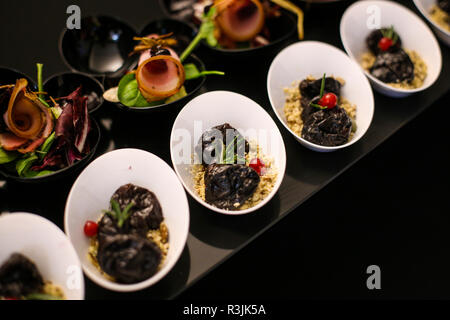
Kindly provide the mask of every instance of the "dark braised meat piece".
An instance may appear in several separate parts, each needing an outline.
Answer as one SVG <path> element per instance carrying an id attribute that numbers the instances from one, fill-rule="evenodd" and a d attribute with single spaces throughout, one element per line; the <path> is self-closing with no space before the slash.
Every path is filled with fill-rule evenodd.
<path id="1" fill-rule="evenodd" d="M 238 155 L 243 157 L 249 150 L 249 144 L 240 133 L 237 129 L 233 128 L 230 124 L 227 123 L 213 127 L 204 132 L 197 145 L 195 148 L 196 153 L 202 160 L 202 164 L 206 165 L 214 163 L 221 163 L 222 149 L 223 145 L 234 143 L 234 152 Z M 216 142 L 216 139 L 219 135 L 223 140 Z M 219 154 L 215 154 L 217 149 Z"/>
<path id="2" fill-rule="evenodd" d="M 106 238 L 103 244 L 99 249 L 97 255 L 97 259 L 102 270 L 114 278 L 118 283 L 136 283 L 147 279 L 155 274 L 161 261 L 162 257 L 161 251 L 156 244 L 149 240 L 132 234 L 121 234 Z"/>
<path id="3" fill-rule="evenodd" d="M 414 78 L 414 65 L 407 53 L 404 50 L 400 49 L 395 52 L 388 52 L 380 53 L 376 58 L 375 64 L 371 67 L 370 72 L 373 76 L 382 81 L 386 83 L 398 83 L 404 81 L 411 82 Z"/>
<path id="4" fill-rule="evenodd" d="M 245 202 L 254 192 L 260 181 L 260 177 L 254 169 L 240 164 L 210 164 L 205 171 L 205 200 L 209 203 L 221 209 L 235 210 Z"/>
<path id="5" fill-rule="evenodd" d="M 128 230 L 125 230 L 125 227 L 129 226 L 125 223 L 120 229 L 118 226 L 116 219 L 115 219 L 109 215 L 110 214 L 105 213 L 98 224 L 98 236 L 99 246 L 102 246 L 104 242 L 107 237 L 115 236 L 115 235 L 123 233 L 127 233 Z"/>
<path id="6" fill-rule="evenodd" d="M 318 100 L 320 93 L 322 78 L 317 80 L 304 80 L 300 82 L 299 88 L 301 95 L 301 104 L 303 109 L 301 117 L 304 122 L 315 112 L 319 111 L 321 109 L 310 106 L 310 103 L 314 100 Z M 340 82 L 331 77 L 326 77 L 325 81 L 324 94 L 329 93 L 334 93 L 339 98 L 342 85 Z"/>
<path id="7" fill-rule="evenodd" d="M 311 115 L 311 116 L 303 126 L 302 137 L 310 142 L 324 146 L 338 146 L 347 143 L 349 139 L 352 127 L 352 121 L 343 108 L 336 106 L 335 108 L 320 110 Z"/>
<path id="8" fill-rule="evenodd" d="M 134 205 L 130 210 L 130 215 L 121 228 L 118 227 L 118 222 L 116 218 L 107 213 L 104 214 L 98 225 L 98 234 L 99 246 L 102 246 L 106 237 L 118 234 L 126 234 L 130 233 L 145 237 L 147 233 L 150 229 L 158 229 L 163 219 L 162 209 L 158 200 L 154 193 L 144 188 L 131 184 L 126 184 L 117 189 L 111 199 L 117 201 L 121 210 L 124 210 L 127 205 L 132 201 Z"/>
<path id="9" fill-rule="evenodd" d="M 438 4 L 439 8 L 440 8 L 447 13 L 450 14 L 450 0 L 438 0 Z"/>
<path id="10" fill-rule="evenodd" d="M 382 52 L 378 45 L 380 40 L 384 37 L 382 32 L 386 32 L 390 29 L 386 28 L 381 28 L 383 29 L 378 29 L 373 31 L 368 35 L 366 39 L 366 43 L 370 51 L 375 55 L 377 55 Z M 400 37 L 394 30 L 394 34 L 397 34 L 397 40 L 388 50 L 388 52 L 394 52 L 402 48 L 401 47 L 402 42 Z"/>
<path id="11" fill-rule="evenodd" d="M 18 298 L 33 293 L 41 292 L 44 284 L 43 279 L 35 264 L 23 255 L 18 253 L 14 253 L 10 257 L 0 268 L 0 296 Z"/>

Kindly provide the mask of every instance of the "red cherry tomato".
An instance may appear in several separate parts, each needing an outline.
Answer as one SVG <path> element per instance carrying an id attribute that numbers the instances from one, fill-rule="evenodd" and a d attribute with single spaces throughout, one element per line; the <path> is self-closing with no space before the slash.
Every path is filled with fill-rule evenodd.
<path id="1" fill-rule="evenodd" d="M 393 45 L 393 41 L 392 39 L 387 37 L 382 37 L 384 38 L 381 38 L 378 44 L 378 46 L 382 51 L 386 51 Z"/>
<path id="2" fill-rule="evenodd" d="M 85 224 L 84 227 L 84 232 L 86 236 L 91 237 L 96 235 L 98 231 L 98 225 L 96 222 L 88 220 Z"/>
<path id="3" fill-rule="evenodd" d="M 249 166 L 253 169 L 259 174 L 257 175 L 261 175 L 262 172 L 265 167 L 265 165 L 262 160 L 259 159 L 259 158 L 255 158 L 250 161 Z"/>
<path id="4" fill-rule="evenodd" d="M 323 96 L 319 101 L 318 104 L 323 107 L 328 107 L 326 108 L 330 109 L 334 108 L 337 104 L 337 97 L 335 94 L 331 93 L 328 93 L 324 95 Z"/>

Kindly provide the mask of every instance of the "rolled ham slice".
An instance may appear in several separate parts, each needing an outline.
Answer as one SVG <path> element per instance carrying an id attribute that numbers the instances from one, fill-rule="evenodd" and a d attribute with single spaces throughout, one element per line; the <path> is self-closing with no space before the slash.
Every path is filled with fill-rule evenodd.
<path id="1" fill-rule="evenodd" d="M 151 51 L 149 50 L 144 51 L 140 56 L 138 68 L 136 72 L 136 78 L 140 90 L 145 99 L 150 102 L 164 99 L 171 96 L 179 91 L 185 80 L 185 74 L 183 65 L 182 65 L 178 56 L 175 51 L 168 47 L 163 47 L 163 49 L 167 49 L 170 53 L 170 55 L 165 55 L 151 56 Z M 147 37 L 157 37 L 157 35 L 150 35 Z"/>
<path id="2" fill-rule="evenodd" d="M 216 20 L 222 32 L 230 39 L 237 42 L 243 42 L 251 40 L 259 34 L 264 26 L 265 16 L 263 6 L 259 0 L 216 0 L 215 3 L 218 12 Z"/>
<path id="3" fill-rule="evenodd" d="M 28 139 L 18 137 L 12 133 L 7 132 L 5 133 L 1 133 L 0 136 L 0 146 L 4 149 L 8 151 L 16 150 L 17 149 L 26 143 L 27 143 Z"/>

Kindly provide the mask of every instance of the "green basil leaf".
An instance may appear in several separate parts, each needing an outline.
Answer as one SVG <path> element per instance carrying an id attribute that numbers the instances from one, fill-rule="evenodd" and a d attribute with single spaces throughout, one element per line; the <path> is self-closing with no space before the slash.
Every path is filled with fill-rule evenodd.
<path id="1" fill-rule="evenodd" d="M 148 102 L 142 95 L 139 90 L 138 84 L 134 73 L 130 73 L 121 78 L 119 83 L 118 90 L 118 98 L 120 102 L 126 106 L 131 107 L 142 107 L 155 106 L 164 103 L 164 101 L 160 101 Z"/>
<path id="2" fill-rule="evenodd" d="M 0 164 L 3 164 L 11 162 L 15 160 L 15 159 L 20 155 L 16 152 L 7 151 L 0 147 Z"/>
<path id="3" fill-rule="evenodd" d="M 185 79 L 188 80 L 192 80 L 203 76 L 210 75 L 224 75 L 224 72 L 218 71 L 209 71 L 205 70 L 203 71 L 199 71 L 195 64 L 191 63 L 184 65 L 185 75 Z"/>
<path id="4" fill-rule="evenodd" d="M 191 63 L 187 64 L 186 64 L 182 67 L 184 67 L 185 75 L 185 79 L 188 80 L 194 79 L 199 77 L 200 72 L 196 66 L 195 64 Z"/>

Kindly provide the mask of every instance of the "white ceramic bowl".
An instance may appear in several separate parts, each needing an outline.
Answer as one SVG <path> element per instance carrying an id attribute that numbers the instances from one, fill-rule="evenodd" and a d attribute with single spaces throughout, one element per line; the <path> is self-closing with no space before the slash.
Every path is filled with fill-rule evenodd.
<path id="1" fill-rule="evenodd" d="M 84 299 L 84 280 L 79 259 L 71 243 L 64 233 L 54 224 L 48 220 L 40 216 L 28 213 L 15 213 L 5 214 L 0 216 L 0 265 L 4 263 L 10 256 L 11 254 L 16 252 L 22 254 L 34 262 L 44 279 L 50 281 L 62 289 L 68 300 L 80 300 Z"/>
<path id="2" fill-rule="evenodd" d="M 267 84 L 268 95 L 273 109 L 278 118 L 290 133 L 304 146 L 312 150 L 320 152 L 329 152 L 347 147 L 355 143 L 365 134 L 371 123 L 374 111 L 374 100 L 372 91 L 369 83 L 359 66 L 340 50 L 330 45 L 324 43 L 312 41 L 294 43 L 283 50 L 276 56 L 271 65 L 268 73 Z M 289 128 L 284 112 L 284 106 L 286 98 L 284 89 L 292 86 L 293 82 L 303 80 L 310 75 L 318 79 L 322 77 L 325 72 L 329 76 L 333 76 L 343 78 L 346 82 L 341 91 L 341 95 L 357 106 L 357 113 L 356 117 L 357 129 L 352 139 L 344 145 L 336 146 L 323 146 L 312 143 L 304 139 Z"/>
<path id="3" fill-rule="evenodd" d="M 365 40 L 371 31 L 368 25 L 379 19 L 379 27 L 388 27 L 392 25 L 401 37 L 402 41 L 402 46 L 407 49 L 416 51 L 420 55 L 427 65 L 428 69 L 428 74 L 422 87 L 414 89 L 406 89 L 394 88 L 372 76 L 370 73 L 365 71 L 375 89 L 379 92 L 385 95 L 398 98 L 407 96 L 428 89 L 437 79 L 441 71 L 442 63 L 442 58 L 439 44 L 431 31 L 425 23 L 415 14 L 410 10 L 399 4 L 392 1 L 386 1 L 359 1 L 350 6 L 345 12 L 341 20 L 340 29 L 341 40 L 346 51 L 351 58 L 359 63 L 363 54 L 368 51 Z"/>
<path id="4" fill-rule="evenodd" d="M 435 0 L 414 0 L 414 2 L 416 6 L 421 13 L 429 22 L 432 26 L 438 37 L 448 46 L 450 46 L 450 32 L 445 29 L 438 24 L 433 20 L 431 19 L 430 15 L 430 11 L 433 5 L 434 5 L 438 2 Z"/>
<path id="5" fill-rule="evenodd" d="M 278 190 L 284 177 L 286 165 L 286 152 L 282 137 L 275 123 L 266 111 L 254 101 L 242 95 L 233 92 L 223 91 L 214 91 L 200 95 L 189 102 L 180 112 L 174 123 L 170 140 L 170 148 L 173 167 L 188 193 L 198 202 L 209 209 L 222 214 L 237 215 L 246 214 L 257 210 L 269 202 Z M 242 133 L 248 141 L 257 141 L 264 154 L 273 158 L 275 166 L 278 170 L 278 177 L 273 189 L 265 199 L 256 205 L 248 209 L 231 211 L 218 208 L 209 204 L 200 198 L 194 188 L 194 183 L 191 171 L 192 166 L 190 163 L 191 157 L 194 153 L 194 148 L 204 131 L 227 122 Z M 180 150 L 180 146 L 187 146 L 184 150 Z M 181 144 L 181 139 L 188 144 Z M 263 142 L 264 137 L 269 140 Z"/>
<path id="6" fill-rule="evenodd" d="M 184 248 L 187 239 L 189 227 L 189 209 L 186 194 L 176 175 L 167 163 L 158 157 L 146 151 L 135 149 L 120 149 L 102 155 L 85 168 L 75 182 L 68 196 L 65 212 L 65 230 L 79 257 L 84 271 L 89 278 L 102 287 L 115 291 L 127 292 L 141 290 L 154 284 L 164 277 L 176 263 Z M 146 188 L 155 193 L 161 205 L 165 222 L 169 231 L 169 250 L 164 265 L 155 275 L 144 281 L 134 284 L 121 284 L 106 279 L 91 262 L 88 257 L 89 238 L 84 235 L 83 230 L 84 225 L 87 220 L 98 221 L 103 209 L 108 209 L 111 196 L 121 186 L 130 183 Z"/>

